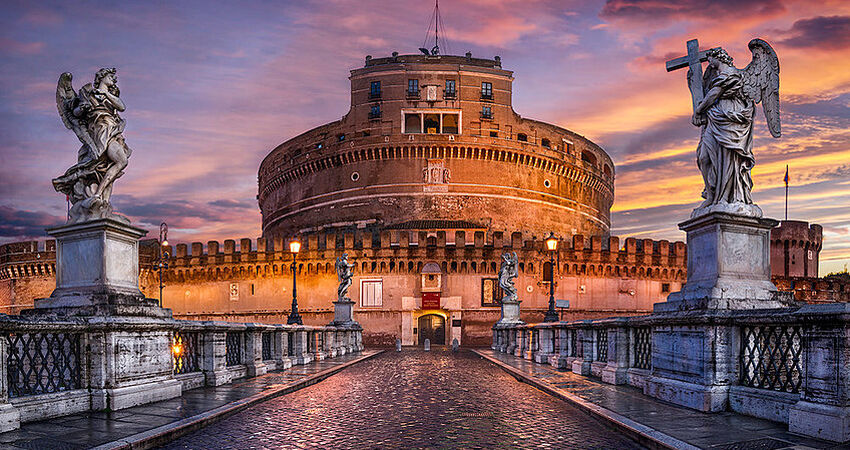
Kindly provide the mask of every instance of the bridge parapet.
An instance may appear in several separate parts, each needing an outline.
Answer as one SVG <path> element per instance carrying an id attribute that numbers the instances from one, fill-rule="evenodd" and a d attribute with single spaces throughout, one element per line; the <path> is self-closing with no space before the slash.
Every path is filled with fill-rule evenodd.
<path id="1" fill-rule="evenodd" d="M 790 432 L 843 443 L 850 442 L 850 347 L 850 303 L 835 303 L 766 310 L 699 311 L 582 321 L 498 326 L 493 328 L 493 349 L 571 371 L 579 375 L 600 377 L 605 383 L 633 385 L 648 395 L 707 412 L 726 410 L 788 424 Z"/>

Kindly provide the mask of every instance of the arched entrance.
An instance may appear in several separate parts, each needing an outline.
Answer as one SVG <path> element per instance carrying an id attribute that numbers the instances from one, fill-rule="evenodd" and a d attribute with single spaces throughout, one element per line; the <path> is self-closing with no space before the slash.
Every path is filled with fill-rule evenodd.
<path id="1" fill-rule="evenodd" d="M 432 345 L 445 345 L 445 318 L 436 314 L 427 314 L 418 318 L 418 335 L 419 345 L 423 345 L 426 338 L 429 339 Z"/>

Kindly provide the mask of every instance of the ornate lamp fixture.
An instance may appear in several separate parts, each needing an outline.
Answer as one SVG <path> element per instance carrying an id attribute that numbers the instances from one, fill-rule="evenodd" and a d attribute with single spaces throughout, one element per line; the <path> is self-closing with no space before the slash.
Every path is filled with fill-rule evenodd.
<path id="1" fill-rule="evenodd" d="M 293 258 L 291 266 L 293 281 L 293 288 L 291 313 L 288 315 L 287 324 L 294 324 L 301 325 L 303 324 L 302 319 L 298 312 L 296 289 L 296 281 L 297 265 L 296 263 L 297 255 L 301 247 L 301 243 L 297 240 L 292 240 L 289 245 Z"/>
<path id="2" fill-rule="evenodd" d="M 544 316 L 544 322 L 555 322 L 559 321 L 559 316 L 555 309 L 554 288 L 555 281 L 554 278 L 555 258 L 556 250 L 557 252 L 558 241 L 553 232 L 550 232 L 550 234 L 545 241 L 546 248 L 550 256 L 550 286 L 548 310 Z"/>

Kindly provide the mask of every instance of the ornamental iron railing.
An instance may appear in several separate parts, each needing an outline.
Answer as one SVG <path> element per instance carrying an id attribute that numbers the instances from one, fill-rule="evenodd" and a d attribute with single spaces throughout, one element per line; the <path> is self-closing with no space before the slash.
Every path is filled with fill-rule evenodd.
<path id="1" fill-rule="evenodd" d="M 175 331 L 172 342 L 173 370 L 174 375 L 196 372 L 200 371 L 200 353 L 201 347 L 200 343 L 201 337 L 201 333 L 197 331 Z"/>
<path id="2" fill-rule="evenodd" d="M 9 351 L 7 366 L 8 390 L 10 398 L 51 393 L 82 388 L 81 362 L 81 347 L 82 333 L 45 332 L 41 333 L 7 333 Z"/>
<path id="3" fill-rule="evenodd" d="M 234 366 L 242 364 L 243 332 L 226 332 L 226 366 Z"/>
<path id="4" fill-rule="evenodd" d="M 608 344 L 608 334 L 607 329 L 597 329 L 596 332 L 596 356 L 595 361 L 607 362 Z"/>
<path id="5" fill-rule="evenodd" d="M 633 352 L 634 358 L 633 367 L 640 369 L 651 369 L 651 353 L 652 349 L 651 328 L 647 326 L 648 327 L 634 327 Z"/>
<path id="6" fill-rule="evenodd" d="M 262 358 L 265 362 L 265 360 L 271 360 L 272 358 L 273 343 L 272 339 L 273 335 L 272 332 L 262 332 Z"/>
<path id="7" fill-rule="evenodd" d="M 799 393 L 802 382 L 802 327 L 778 325 L 770 326 L 757 325 L 741 327 L 740 384 L 744 386 L 790 393 Z"/>

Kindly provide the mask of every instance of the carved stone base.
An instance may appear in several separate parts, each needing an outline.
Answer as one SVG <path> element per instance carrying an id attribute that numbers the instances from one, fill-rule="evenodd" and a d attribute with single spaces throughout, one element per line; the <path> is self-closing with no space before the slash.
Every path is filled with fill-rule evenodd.
<path id="1" fill-rule="evenodd" d="M 173 379 L 122 387 L 102 390 L 100 397 L 104 398 L 107 408 L 114 411 L 131 407 L 180 397 L 182 392 L 182 384 L 179 380 Z M 97 396 L 97 392 L 92 392 L 93 399 Z"/>
<path id="2" fill-rule="evenodd" d="M 844 443 L 850 441 L 850 406 L 835 406 L 813 403 L 805 401 L 801 401 L 791 407 L 789 415 L 789 428 L 790 432 L 827 440 Z"/>
<path id="3" fill-rule="evenodd" d="M 501 303 L 501 317 L 497 324 L 497 325 L 504 324 L 520 324 L 525 323 L 520 318 L 520 301 L 512 301 L 503 299 Z"/>
<path id="4" fill-rule="evenodd" d="M 3 433 L 20 428 L 20 414 L 17 409 L 8 403 L 0 404 L 0 433 Z"/>
<path id="5" fill-rule="evenodd" d="M 780 293 L 770 279 L 770 229 L 778 224 L 775 220 L 716 212 L 710 212 L 679 224 L 679 228 L 687 232 L 688 264 L 687 281 L 681 291 L 670 294 L 666 302 L 656 303 L 653 308 L 655 313 L 705 309 L 762 309 L 794 306 L 793 297 L 790 293 Z"/>
<path id="6" fill-rule="evenodd" d="M 337 301 L 333 302 L 334 306 L 334 320 L 329 325 L 338 327 L 355 328 L 359 328 L 360 326 L 358 322 L 354 321 L 353 314 L 353 308 L 355 303 L 349 298 L 345 297 L 342 301 Z"/>
<path id="7" fill-rule="evenodd" d="M 703 385 L 667 378 L 652 376 L 647 380 L 644 393 L 658 399 L 704 412 L 716 412 L 725 411 L 728 405 L 729 385 Z"/>

